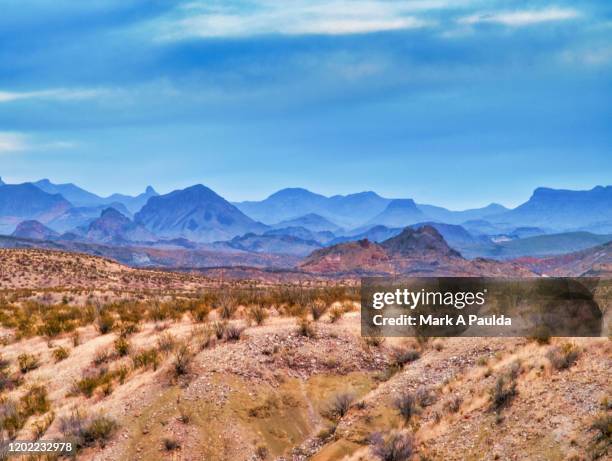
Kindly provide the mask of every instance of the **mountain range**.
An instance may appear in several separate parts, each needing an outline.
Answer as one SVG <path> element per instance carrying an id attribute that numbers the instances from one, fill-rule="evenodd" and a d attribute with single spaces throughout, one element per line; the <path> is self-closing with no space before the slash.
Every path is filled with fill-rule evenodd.
<path id="1" fill-rule="evenodd" d="M 194 249 L 213 244 L 210 248 L 215 251 L 235 251 L 305 257 L 309 253 L 333 245 L 366 239 L 371 243 L 381 243 L 399 235 L 408 227 L 415 229 L 426 225 L 436 230 L 453 250 L 468 258 L 484 257 L 506 259 L 527 256 L 541 257 L 581 250 L 610 241 L 612 237 L 612 186 L 599 186 L 587 191 L 575 191 L 538 188 L 527 202 L 511 210 L 497 204 L 472 210 L 452 211 L 438 206 L 419 204 L 411 199 L 389 199 L 372 192 L 327 197 L 301 188 L 284 189 L 261 201 L 231 203 L 205 186 L 198 185 L 160 195 L 151 186 L 135 197 L 119 194 L 101 197 L 73 184 L 55 184 L 47 179 L 25 184 L 5 184 L 0 178 L 0 234 L 37 240 L 76 241 L 109 245 L 146 245 L 157 248 Z"/>

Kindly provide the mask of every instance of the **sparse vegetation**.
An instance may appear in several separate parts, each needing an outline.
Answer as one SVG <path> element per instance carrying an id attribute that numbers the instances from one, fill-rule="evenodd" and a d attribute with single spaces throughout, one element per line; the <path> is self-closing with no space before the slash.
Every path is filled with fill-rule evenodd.
<path id="1" fill-rule="evenodd" d="M 371 453 L 381 461 L 408 461 L 414 452 L 414 445 L 413 438 L 407 432 L 393 431 L 386 434 L 376 433 L 371 436 L 369 441 Z"/>
<path id="2" fill-rule="evenodd" d="M 499 376 L 494 387 L 490 389 L 489 393 L 490 399 L 490 408 L 493 410 L 498 411 L 509 404 L 513 398 L 517 395 L 516 384 L 515 378 L 512 375 L 506 374 L 505 375 Z"/>
<path id="3" fill-rule="evenodd" d="M 580 353 L 579 348 L 573 344 L 568 342 L 558 346 L 554 346 L 550 348 L 546 355 L 546 356 L 555 370 L 563 370 L 571 367 L 576 361 Z"/>
<path id="4" fill-rule="evenodd" d="M 589 427 L 589 432 L 593 433 L 589 446 L 589 450 L 592 460 L 601 459 L 608 456 L 612 447 L 612 414 L 608 413 L 602 413 L 593 419 Z"/>
<path id="5" fill-rule="evenodd" d="M 394 406 L 406 424 L 409 422 L 416 411 L 416 401 L 414 395 L 409 392 L 404 392 L 395 399 L 393 403 Z"/>
<path id="6" fill-rule="evenodd" d="M 435 403 L 436 399 L 436 394 L 428 388 L 424 386 L 420 386 L 415 393 L 415 399 L 417 404 L 422 408 L 427 407 Z"/>
<path id="7" fill-rule="evenodd" d="M 143 369 L 151 368 L 156 371 L 160 361 L 158 349 L 154 348 L 144 349 L 144 350 L 137 351 L 131 356 L 134 368 L 145 368 Z"/>
<path id="8" fill-rule="evenodd" d="M 226 337 L 227 341 L 236 341 L 240 340 L 241 337 L 244 330 L 244 328 L 234 325 L 229 325 L 226 330 Z"/>
<path id="9" fill-rule="evenodd" d="M 164 354 L 167 354 L 173 351 L 175 347 L 177 342 L 176 338 L 172 334 L 168 332 L 163 332 L 157 340 L 157 347 L 160 352 Z"/>
<path id="10" fill-rule="evenodd" d="M 23 375 L 39 367 L 40 363 L 39 357 L 32 354 L 22 353 L 17 358 L 19 369 Z"/>
<path id="11" fill-rule="evenodd" d="M 331 419 L 340 419 L 344 417 L 348 412 L 355 398 L 354 394 L 350 393 L 341 393 L 334 396 L 331 401 L 328 409 L 326 415 Z"/>
<path id="12" fill-rule="evenodd" d="M 259 305 L 254 305 L 249 308 L 249 318 L 256 324 L 260 326 L 264 323 L 268 316 L 268 314 L 265 308 Z"/>
<path id="13" fill-rule="evenodd" d="M 116 352 L 119 357 L 123 357 L 128 355 L 131 347 L 129 342 L 125 337 L 121 336 L 120 337 L 116 339 L 114 343 L 114 347 Z"/>
<path id="14" fill-rule="evenodd" d="M 314 326 L 311 322 L 304 318 L 299 321 L 297 331 L 299 335 L 304 337 L 311 338 L 315 338 L 316 336 L 316 331 Z"/>
<path id="15" fill-rule="evenodd" d="M 412 349 L 395 349 L 393 352 L 393 362 L 401 367 L 420 358 L 420 352 L 416 350 Z"/>
<path id="16" fill-rule="evenodd" d="M 186 344 L 181 344 L 177 349 L 174 356 L 173 367 L 174 373 L 177 377 L 185 375 L 189 372 L 189 368 L 193 357 L 192 351 L 190 349 Z"/>
<path id="17" fill-rule="evenodd" d="M 66 359 L 69 355 L 70 354 L 69 350 L 65 347 L 60 346 L 54 349 L 53 348 L 52 354 L 54 359 L 56 363 Z"/>
<path id="18" fill-rule="evenodd" d="M 180 444 L 178 440 L 174 438 L 167 437 L 162 440 L 162 444 L 165 451 L 174 451 L 179 449 L 181 445 Z"/>
<path id="19" fill-rule="evenodd" d="M 454 413 L 458 412 L 463 402 L 463 400 L 460 395 L 455 394 L 450 397 L 444 402 L 444 406 L 445 410 L 449 413 Z"/>
<path id="20" fill-rule="evenodd" d="M 90 417 L 78 410 L 74 410 L 70 415 L 59 418 L 59 428 L 63 435 L 74 440 L 78 448 L 82 448 L 97 445 L 103 447 L 113 434 L 117 428 L 117 423 L 112 419 L 106 416 L 98 415 Z"/>

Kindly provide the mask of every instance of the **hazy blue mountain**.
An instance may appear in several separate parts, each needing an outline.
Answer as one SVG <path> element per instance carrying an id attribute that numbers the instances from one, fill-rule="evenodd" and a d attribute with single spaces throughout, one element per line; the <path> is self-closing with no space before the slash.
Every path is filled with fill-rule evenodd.
<path id="1" fill-rule="evenodd" d="M 105 199 L 105 203 L 119 202 L 123 204 L 131 214 L 135 214 L 146 204 L 149 198 L 154 197 L 159 195 L 151 186 L 147 186 L 146 191 L 136 196 L 132 196 L 120 194 L 114 194 L 110 196 Z"/>
<path id="2" fill-rule="evenodd" d="M 71 183 L 61 184 L 54 184 L 48 179 L 43 179 L 32 183 L 42 190 L 48 193 L 58 193 L 62 195 L 75 206 L 80 207 L 87 207 L 109 205 L 120 202 L 131 216 L 142 208 L 150 197 L 158 195 L 156 191 L 149 185 L 144 192 L 136 196 L 132 196 L 121 194 L 114 194 L 108 197 L 102 197 L 90 192 Z"/>
<path id="3" fill-rule="evenodd" d="M 60 194 L 77 207 L 86 206 L 94 206 L 103 204 L 103 199 L 95 194 L 87 191 L 71 183 L 61 184 L 54 184 L 48 179 L 43 179 L 32 183 L 38 188 L 50 194 Z"/>
<path id="4" fill-rule="evenodd" d="M 292 219 L 282 221 L 273 226 L 276 228 L 297 227 L 302 227 L 312 231 L 337 231 L 340 227 L 329 220 L 315 213 L 311 213 Z"/>
<path id="5" fill-rule="evenodd" d="M 157 240 L 155 236 L 143 226 L 130 220 L 129 218 L 113 208 L 107 208 L 101 213 L 100 217 L 90 223 L 85 236 L 87 240 L 99 243 L 147 242 L 151 242 Z"/>
<path id="6" fill-rule="evenodd" d="M 229 247 L 240 250 L 258 253 L 284 254 L 296 256 L 305 256 L 309 254 L 313 251 L 322 247 L 319 242 L 312 240 L 304 240 L 297 237 L 286 235 L 275 235 L 269 234 L 257 235 L 253 233 L 248 233 L 242 236 L 236 237 L 228 242 L 225 242 Z"/>
<path id="7" fill-rule="evenodd" d="M 4 185 L 0 186 L 0 233 L 7 234 L 12 233 L 21 221 L 35 219 L 43 223 L 47 223 L 55 217 L 63 213 L 72 206 L 64 197 L 58 194 L 49 194 L 30 183 L 25 183 L 16 185 Z"/>
<path id="8" fill-rule="evenodd" d="M 303 227 L 297 227 L 292 227 L 274 228 L 266 231 L 263 235 L 285 235 L 295 237 L 304 240 L 313 240 L 323 244 L 331 241 L 336 238 L 335 234 L 330 231 L 312 231 Z"/>
<path id="9" fill-rule="evenodd" d="M 390 228 L 382 225 L 378 225 L 368 228 L 367 230 L 354 234 L 338 237 L 328 243 L 331 245 L 352 241 L 357 241 L 366 239 L 372 242 L 381 242 L 402 233 L 403 228 Z"/>
<path id="10" fill-rule="evenodd" d="M 0 186 L 5 185 L 5 184 L 0 176 Z"/>
<path id="11" fill-rule="evenodd" d="M 346 195 L 338 195 L 330 197 L 331 209 L 332 215 L 340 217 L 337 219 L 329 218 L 345 227 L 354 227 L 362 224 L 371 217 L 375 216 L 383 211 L 390 203 L 393 199 L 384 198 L 371 191 L 368 191 Z"/>
<path id="12" fill-rule="evenodd" d="M 58 232 L 63 233 L 76 228 L 87 228 L 91 222 L 98 218 L 103 211 L 108 208 L 111 207 L 123 214 L 128 215 L 129 213 L 123 204 L 115 202 L 107 205 L 101 205 L 85 207 L 72 207 L 48 222 L 47 225 Z"/>
<path id="13" fill-rule="evenodd" d="M 599 186 L 587 191 L 558 190 L 547 188 L 537 188 L 527 202 L 510 211 L 488 218 L 495 224 L 511 224 L 515 226 L 533 226 L 563 230 L 588 229 L 595 228 L 599 231 L 612 232 L 612 186 Z"/>
<path id="14" fill-rule="evenodd" d="M 452 211 L 442 207 L 423 204 L 417 204 L 417 206 L 431 221 L 442 222 L 450 224 L 460 224 L 466 221 L 483 219 L 489 216 L 496 215 L 507 211 L 509 210 L 500 204 L 492 203 L 487 206 L 482 208 L 469 209 L 461 211 Z"/>
<path id="15" fill-rule="evenodd" d="M 282 221 L 291 220 L 307 214 L 313 213 L 321 216 L 343 227 L 348 228 L 358 226 L 369 218 L 379 213 L 386 207 L 390 200 L 383 198 L 372 192 L 365 192 L 347 195 L 339 195 L 328 197 L 300 188 L 289 188 L 278 191 L 262 201 L 248 201 L 235 204 L 239 209 L 249 216 L 260 221 L 270 224 L 278 223 Z"/>
<path id="16" fill-rule="evenodd" d="M 537 227 L 523 226 L 525 227 L 518 227 L 511 231 L 508 235 L 512 238 L 523 238 L 534 237 L 540 235 L 544 235 L 548 233 L 544 229 Z"/>
<path id="17" fill-rule="evenodd" d="M 16 230 L 10 235 L 14 237 L 39 240 L 51 240 L 57 238 L 59 234 L 36 220 L 27 220 L 18 224 Z"/>
<path id="18" fill-rule="evenodd" d="M 427 216 L 418 208 L 412 199 L 397 199 L 391 201 L 383 211 L 369 220 L 367 224 L 370 225 L 383 225 L 387 227 L 405 227 L 415 223 L 427 220 Z"/>
<path id="19" fill-rule="evenodd" d="M 170 193 L 149 198 L 148 203 L 135 215 L 135 222 L 139 223 L 160 237 L 169 238 L 183 237 L 193 241 L 208 242 L 227 240 L 249 232 L 263 232 L 267 227 L 252 219 L 210 189 L 202 185 L 196 185 L 183 190 L 177 190 Z"/>
<path id="20" fill-rule="evenodd" d="M 564 254 L 582 250 L 600 245 L 612 241 L 612 235 L 599 235 L 586 232 L 568 232 L 564 233 L 551 234 L 499 242 L 493 245 L 488 245 L 474 246 L 468 250 L 464 248 L 464 253 L 470 257 L 482 256 L 500 259 L 508 259 L 526 256 L 539 257 Z"/>
<path id="21" fill-rule="evenodd" d="M 510 231 L 516 227 L 512 226 L 508 227 L 508 226 L 495 225 L 490 222 L 485 220 L 480 219 L 478 220 L 470 220 L 466 221 L 461 224 L 465 229 L 473 235 L 496 235 L 505 233 Z"/>
<path id="22" fill-rule="evenodd" d="M 450 224 L 433 222 L 423 222 L 409 226 L 415 229 L 425 226 L 430 226 L 437 230 L 451 247 L 459 250 L 466 245 L 471 245 L 479 241 L 479 239 L 469 233 L 466 229 L 459 225 Z"/>

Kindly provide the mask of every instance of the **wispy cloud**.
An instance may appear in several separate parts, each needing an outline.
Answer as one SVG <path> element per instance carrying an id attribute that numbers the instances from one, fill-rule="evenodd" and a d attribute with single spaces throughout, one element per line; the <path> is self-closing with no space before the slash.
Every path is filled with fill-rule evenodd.
<path id="1" fill-rule="evenodd" d="M 14 132 L 0 132 L 0 155 L 5 154 L 21 152 L 25 151 L 42 150 L 69 149 L 77 146 L 76 142 L 68 141 L 61 141 L 39 142 L 35 141 L 29 136 L 22 133 Z"/>
<path id="2" fill-rule="evenodd" d="M 470 25 L 482 23 L 490 23 L 499 24 L 511 27 L 516 27 L 527 26 L 540 23 L 571 20 L 581 16 L 577 10 L 569 8 L 548 8 L 539 10 L 525 10 L 503 11 L 484 13 L 478 13 L 462 17 L 457 21 L 460 23 Z"/>
<path id="3" fill-rule="evenodd" d="M 418 13 L 450 7 L 456 7 L 470 3 L 468 0 L 459 0 L 452 2 L 445 0 L 418 0 L 414 1 L 400 0 L 392 2 L 379 0 L 316 0 L 287 2 L 276 0 L 255 0 L 247 4 L 234 5 L 230 2 L 192 2 L 178 9 L 174 18 L 163 24 L 158 37 L 164 40 L 175 40 L 196 37 L 239 37 L 270 34 L 291 35 L 312 35 L 316 34 L 333 35 L 354 34 L 426 27 L 435 24 L 432 20 L 418 15 Z"/>
<path id="4" fill-rule="evenodd" d="M 0 154 L 7 153 L 16 152 L 20 151 L 27 150 L 28 144 L 25 136 L 21 134 L 17 133 L 7 132 L 0 132 Z"/>
<path id="5" fill-rule="evenodd" d="M 105 90 L 93 89 L 68 89 L 61 88 L 57 89 L 53 89 L 32 91 L 0 91 L 0 103 L 4 103 L 22 100 L 35 99 L 58 100 L 74 100 L 89 99 L 98 97 L 105 93 Z"/>

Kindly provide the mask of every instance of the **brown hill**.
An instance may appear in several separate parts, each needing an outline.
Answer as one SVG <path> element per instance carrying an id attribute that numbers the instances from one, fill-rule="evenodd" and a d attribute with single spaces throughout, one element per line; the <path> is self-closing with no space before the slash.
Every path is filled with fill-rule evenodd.
<path id="1" fill-rule="evenodd" d="M 529 268 L 535 272 L 543 275 L 558 276 L 612 276 L 612 242 L 606 244 L 576 252 L 547 258 L 522 258 L 514 261 Z"/>
<path id="2" fill-rule="evenodd" d="M 301 269 L 308 272 L 323 274 L 368 275 L 384 275 L 401 274 L 449 276 L 475 276 L 479 275 L 498 276 L 527 276 L 533 273 L 517 263 L 507 263 L 483 259 L 467 260 L 449 246 L 436 229 L 430 226 L 424 226 L 417 229 L 406 228 L 402 233 L 379 244 L 365 240 L 340 244 L 315 251 L 300 264 Z"/>

